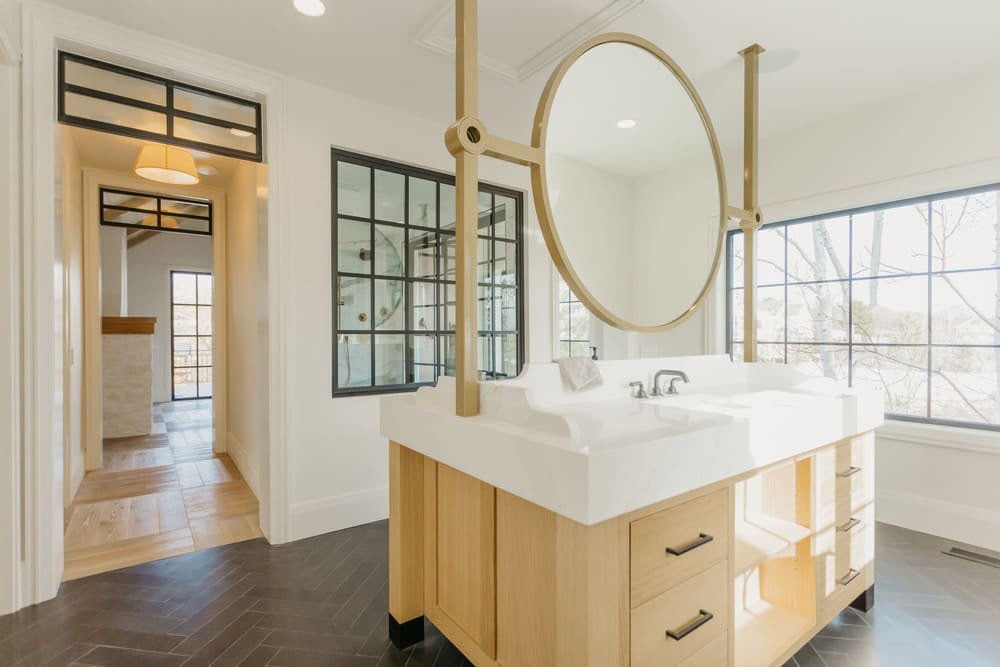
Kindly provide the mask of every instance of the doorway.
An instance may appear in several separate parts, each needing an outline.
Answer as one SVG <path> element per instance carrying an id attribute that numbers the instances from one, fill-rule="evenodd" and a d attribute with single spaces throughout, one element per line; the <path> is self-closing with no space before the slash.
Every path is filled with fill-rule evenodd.
<path id="1" fill-rule="evenodd" d="M 227 360 L 228 320 L 241 324 L 228 307 L 227 202 L 255 201 L 254 180 L 238 174 L 257 169 L 233 158 L 205 155 L 198 158 L 199 165 L 211 167 L 212 176 L 199 185 L 183 186 L 151 182 L 129 172 L 142 141 L 80 128 L 63 128 L 65 161 L 82 175 L 82 197 L 64 197 L 64 209 L 77 203 L 82 235 L 82 263 L 84 339 L 83 444 L 86 471 L 74 490 L 70 487 L 64 514 L 64 581 L 152 560 L 262 536 L 254 480 L 245 475 L 247 455 L 239 463 L 228 421 Z M 232 213 L 236 223 L 246 226 L 243 211 L 257 208 L 241 205 Z M 78 454 L 69 443 L 66 450 L 67 467 Z M 66 209 L 64 217 L 71 225 L 75 212 Z"/>

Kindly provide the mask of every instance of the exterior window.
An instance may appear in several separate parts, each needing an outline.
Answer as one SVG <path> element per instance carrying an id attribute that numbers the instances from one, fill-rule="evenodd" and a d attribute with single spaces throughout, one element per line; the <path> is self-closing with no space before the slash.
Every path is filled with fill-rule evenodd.
<path id="1" fill-rule="evenodd" d="M 334 329 L 333 395 L 344 395 L 411 390 L 420 385 L 433 384 L 440 375 L 454 375 L 456 312 L 455 197 L 454 176 L 342 151 L 333 150 L 334 207 L 333 227 Z M 479 196 L 478 285 L 479 371 L 489 378 L 516 377 L 523 363 L 523 312 L 522 193 L 481 183 Z"/>
<path id="2" fill-rule="evenodd" d="M 558 308 L 557 313 L 559 338 L 558 357 L 591 356 L 590 313 L 576 297 L 562 278 L 558 276 Z"/>
<path id="3" fill-rule="evenodd" d="M 263 158 L 262 145 L 262 109 L 261 104 L 70 53 L 59 52 L 59 122 L 99 131 L 207 151 L 236 158 L 261 162 Z"/>
<path id="4" fill-rule="evenodd" d="M 1000 429 L 1000 185 L 767 225 L 759 233 L 757 265 L 759 360 L 788 363 L 805 372 L 849 382 L 875 383 L 885 391 L 887 414 L 899 419 Z M 734 230 L 728 237 L 727 340 L 733 357 L 742 357 L 742 233 Z"/>
<path id="5" fill-rule="evenodd" d="M 211 273 L 179 271 L 171 271 L 171 335 L 172 357 L 172 400 L 212 397 L 212 298 L 213 278 Z"/>

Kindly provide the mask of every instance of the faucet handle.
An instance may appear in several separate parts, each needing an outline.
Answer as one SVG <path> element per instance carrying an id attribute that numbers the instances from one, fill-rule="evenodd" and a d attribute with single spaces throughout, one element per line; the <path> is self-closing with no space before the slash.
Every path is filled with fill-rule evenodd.
<path id="1" fill-rule="evenodd" d="M 641 381 L 635 381 L 628 384 L 629 388 L 637 388 L 637 391 L 633 392 L 632 396 L 637 399 L 648 398 L 648 394 L 647 394 Z"/>

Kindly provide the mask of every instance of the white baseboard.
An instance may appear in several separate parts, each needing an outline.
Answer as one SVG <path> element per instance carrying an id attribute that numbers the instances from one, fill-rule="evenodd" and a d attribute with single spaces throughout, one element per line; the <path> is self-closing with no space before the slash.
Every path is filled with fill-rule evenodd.
<path id="1" fill-rule="evenodd" d="M 361 491 L 290 504 L 288 535 L 289 540 L 297 540 L 380 520 L 388 517 L 388 485 Z"/>
<path id="2" fill-rule="evenodd" d="M 259 483 L 260 475 L 258 465 L 249 454 L 244 446 L 233 433 L 229 432 L 226 439 L 227 445 L 227 452 L 256 497 L 260 500 Z"/>
<path id="3" fill-rule="evenodd" d="M 923 496 L 879 488 L 876 500 L 876 520 L 883 522 L 1000 552 L 1000 512 L 984 508 L 960 504 Z"/>

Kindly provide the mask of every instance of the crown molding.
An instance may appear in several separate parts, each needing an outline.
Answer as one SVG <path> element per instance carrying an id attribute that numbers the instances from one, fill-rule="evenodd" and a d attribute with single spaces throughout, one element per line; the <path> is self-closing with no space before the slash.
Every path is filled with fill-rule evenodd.
<path id="1" fill-rule="evenodd" d="M 644 0 L 613 0 L 607 6 L 520 63 L 510 63 L 480 54 L 479 59 L 480 69 L 513 83 L 520 83 L 562 58 L 581 42 L 599 33 L 619 18 L 641 4 Z M 445 37 L 439 30 L 441 23 L 447 19 L 453 10 L 454 2 L 450 0 L 445 2 L 423 22 L 413 36 L 412 42 L 420 47 L 450 58 L 455 56 L 455 42 L 453 37 Z M 450 30 L 444 34 L 454 35 Z"/>

